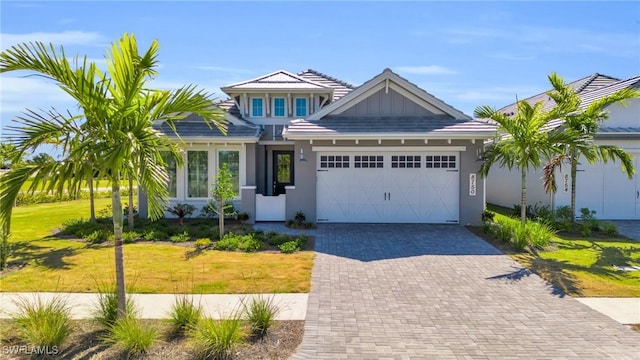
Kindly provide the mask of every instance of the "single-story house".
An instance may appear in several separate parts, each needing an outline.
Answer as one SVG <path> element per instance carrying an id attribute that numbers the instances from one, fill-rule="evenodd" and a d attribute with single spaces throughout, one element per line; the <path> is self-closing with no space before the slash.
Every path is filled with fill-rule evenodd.
<path id="1" fill-rule="evenodd" d="M 177 131 L 183 142 L 186 165 L 182 168 L 169 167 L 171 203 L 190 203 L 201 209 L 206 203 L 219 166 L 228 163 L 238 194 L 234 202 L 236 209 L 247 213 L 251 221 L 282 221 L 293 218 L 297 212 L 303 212 L 308 220 L 318 222 L 385 223 L 448 223 L 455 224 L 480 223 L 485 201 L 484 180 L 477 175 L 479 155 L 486 140 L 495 136 L 495 126 L 468 116 L 388 69 L 357 87 L 314 70 L 307 70 L 296 74 L 281 70 L 253 79 L 221 87 L 229 99 L 220 104 L 229 123 L 226 136 L 204 124 L 200 118 L 192 115 L 177 124 Z M 179 140 L 166 124 L 156 123 L 155 129 Z M 139 208 L 146 214 L 146 201 L 142 195 Z"/>
<path id="2" fill-rule="evenodd" d="M 587 208 L 596 211 L 596 217 L 600 219 L 619 220 L 640 220 L 640 175 L 638 171 L 631 180 L 622 172 L 620 162 L 597 163 L 591 164 L 582 158 L 579 163 L 576 181 L 576 209 Z M 640 171 L 640 99 L 636 98 L 627 102 L 625 107 L 619 104 L 608 107 L 609 119 L 603 122 L 594 140 L 597 144 L 618 146 L 633 155 L 635 168 Z M 549 205 L 553 208 L 570 204 L 571 185 L 570 167 L 567 163 L 558 173 L 558 191 L 554 194 L 547 194 L 544 190 L 542 182 L 542 169 L 530 171 L 527 177 L 527 195 L 529 204 Z M 625 88 L 640 88 L 640 76 L 622 80 L 597 73 L 570 83 L 580 96 L 583 109 L 594 101 Z M 495 167 L 490 170 L 487 180 L 487 202 L 509 207 L 520 201 L 520 173 L 516 170 L 510 171 L 504 168 Z M 547 110 L 556 105 L 545 92 L 531 97 L 525 100 L 533 104 L 539 101 L 543 101 Z M 517 109 L 515 103 L 500 109 L 501 112 L 511 114 Z M 551 129 L 562 126 L 561 121 L 555 121 Z"/>

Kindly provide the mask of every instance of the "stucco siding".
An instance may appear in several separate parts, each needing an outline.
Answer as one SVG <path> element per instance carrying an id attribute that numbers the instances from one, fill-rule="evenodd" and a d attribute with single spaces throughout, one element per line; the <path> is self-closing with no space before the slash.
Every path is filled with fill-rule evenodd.
<path id="1" fill-rule="evenodd" d="M 509 170 L 506 168 L 502 168 L 498 165 L 494 165 L 490 170 L 486 180 L 486 201 L 489 203 L 511 208 L 516 204 L 520 204 L 521 198 L 521 175 L 518 169 Z M 527 173 L 526 181 L 527 187 L 527 204 L 532 204 L 551 205 L 551 195 L 545 193 L 542 180 L 542 170 L 532 170 Z M 559 189 L 562 184 L 558 183 Z"/>
<path id="2" fill-rule="evenodd" d="M 481 223 L 481 215 L 485 205 L 485 188 L 484 183 L 485 179 L 481 178 L 478 172 L 480 164 L 477 160 L 476 151 L 482 148 L 482 141 L 478 141 L 474 144 L 467 140 L 452 142 L 452 145 L 461 145 L 466 146 L 466 151 L 461 152 L 460 159 L 460 217 L 459 223 L 464 225 L 468 224 L 477 225 Z M 471 174 L 475 175 L 476 182 L 475 189 L 475 195 L 471 195 L 470 182 Z"/>
<path id="3" fill-rule="evenodd" d="M 629 100 L 625 106 L 619 104 L 613 105 L 607 108 L 609 112 L 609 119 L 602 123 L 602 126 L 611 127 L 627 127 L 640 128 L 640 97 L 635 99 Z"/>
<path id="4" fill-rule="evenodd" d="M 317 217 L 316 212 L 316 157 L 312 150 L 312 145 L 307 141 L 296 141 L 294 149 L 294 153 L 295 189 L 287 189 L 286 219 L 293 219 L 296 213 L 300 211 L 304 213 L 308 221 L 315 221 Z M 300 159 L 301 150 L 305 160 Z"/>
<path id="5" fill-rule="evenodd" d="M 378 117 L 383 116 L 432 116 L 436 115 L 418 104 L 408 99 L 392 89 L 389 89 L 387 94 L 384 89 L 382 89 L 341 113 L 340 116 L 374 116 Z"/>

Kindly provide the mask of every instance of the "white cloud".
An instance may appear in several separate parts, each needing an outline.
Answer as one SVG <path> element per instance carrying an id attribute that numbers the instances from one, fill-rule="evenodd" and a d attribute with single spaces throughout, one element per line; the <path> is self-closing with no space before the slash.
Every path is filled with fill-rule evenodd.
<path id="1" fill-rule="evenodd" d="M 451 69 L 442 66 L 434 65 L 429 65 L 425 66 L 402 66 L 396 67 L 396 70 L 401 73 L 420 75 L 445 75 L 456 74 L 457 72 Z"/>
<path id="2" fill-rule="evenodd" d="M 4 33 L 0 33 L 0 47 L 4 49 L 17 44 L 28 42 L 38 41 L 46 43 L 51 43 L 57 45 L 71 45 L 104 46 L 108 44 L 108 40 L 101 35 L 95 32 L 77 31 L 66 31 L 62 32 L 37 32 L 20 34 Z"/>
<path id="3" fill-rule="evenodd" d="M 34 77 L 0 77 L 0 110 L 3 114 L 18 113 L 28 109 L 45 109 L 53 106 L 62 111 L 73 106 L 73 99 L 56 85 L 50 81 L 42 78 Z"/>

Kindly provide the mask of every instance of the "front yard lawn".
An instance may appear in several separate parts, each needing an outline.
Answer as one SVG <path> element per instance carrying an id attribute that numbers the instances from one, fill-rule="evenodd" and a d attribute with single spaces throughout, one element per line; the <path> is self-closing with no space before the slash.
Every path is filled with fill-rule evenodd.
<path id="1" fill-rule="evenodd" d="M 236 293 L 309 292 L 311 272 L 314 254 L 310 250 L 291 254 L 283 254 L 275 252 L 243 253 L 208 250 L 194 253 L 193 243 L 178 245 L 164 242 L 124 244 L 125 268 L 128 291 L 138 293 L 173 293 L 177 292 L 208 293 Z M 64 221 L 88 216 L 89 200 L 79 200 L 69 202 L 16 207 L 12 219 L 12 235 L 11 240 L 14 245 L 14 253 L 9 263 L 26 265 L 22 267 L 13 267 L 2 275 L 0 290 L 6 292 L 39 291 L 80 292 L 95 292 L 100 282 L 113 282 L 114 276 L 113 247 L 108 243 L 101 245 L 92 245 L 70 239 L 60 239 L 52 236 L 52 230 L 60 226 Z M 97 209 L 106 208 L 111 199 L 97 199 L 96 204 Z"/>
<path id="2" fill-rule="evenodd" d="M 489 237 L 485 234 L 480 235 L 489 241 L 520 263 L 571 296 L 584 297 L 640 297 L 640 271 L 624 271 L 617 267 L 640 266 L 640 242 L 620 236 L 616 237 L 607 237 L 599 233 L 593 237 L 587 238 L 580 236 L 576 237 L 560 233 L 555 235 L 545 250 L 541 250 L 525 252 L 515 252 L 497 240 Z M 496 219 L 507 217 L 504 208 L 490 207 L 496 214 Z M 475 233 L 482 232 L 476 228 Z"/>

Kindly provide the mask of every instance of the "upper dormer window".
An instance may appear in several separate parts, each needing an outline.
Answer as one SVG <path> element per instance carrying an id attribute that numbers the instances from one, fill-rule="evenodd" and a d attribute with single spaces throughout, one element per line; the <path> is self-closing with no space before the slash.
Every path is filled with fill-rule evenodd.
<path id="1" fill-rule="evenodd" d="M 295 116 L 298 117 L 303 117 L 307 115 L 307 99 L 305 98 L 295 98 Z"/>
<path id="2" fill-rule="evenodd" d="M 279 98 L 277 97 L 273 99 L 273 116 L 276 117 L 285 117 L 286 115 L 286 103 L 285 98 Z"/>
<path id="3" fill-rule="evenodd" d="M 254 117 L 264 117 L 264 112 L 263 99 L 261 98 L 252 98 L 251 101 L 251 116 Z"/>

